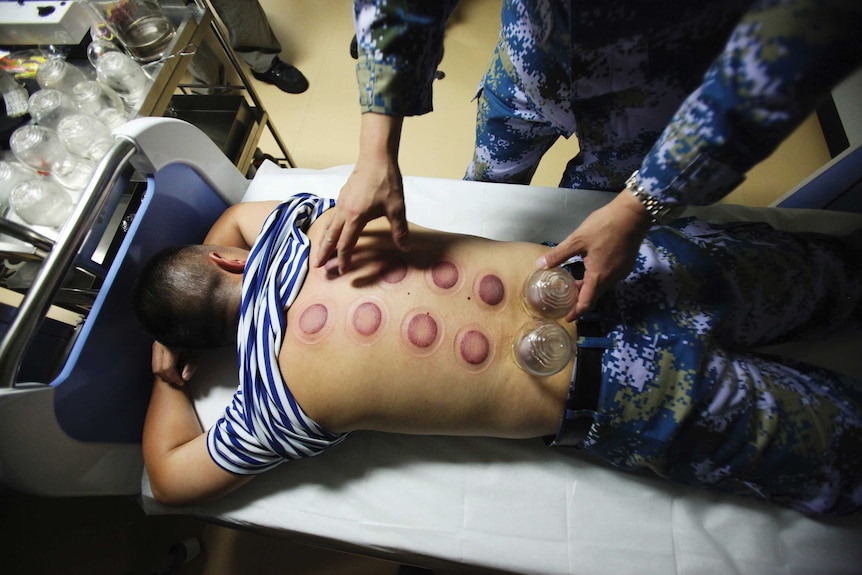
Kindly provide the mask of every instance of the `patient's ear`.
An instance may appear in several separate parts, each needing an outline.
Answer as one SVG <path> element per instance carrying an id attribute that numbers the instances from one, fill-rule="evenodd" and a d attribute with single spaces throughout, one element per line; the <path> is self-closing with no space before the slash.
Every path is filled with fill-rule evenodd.
<path id="1" fill-rule="evenodd" d="M 208 253 L 208 258 L 220 268 L 230 273 L 239 274 L 244 273 L 246 263 L 246 259 L 239 259 L 226 257 L 214 251 Z"/>

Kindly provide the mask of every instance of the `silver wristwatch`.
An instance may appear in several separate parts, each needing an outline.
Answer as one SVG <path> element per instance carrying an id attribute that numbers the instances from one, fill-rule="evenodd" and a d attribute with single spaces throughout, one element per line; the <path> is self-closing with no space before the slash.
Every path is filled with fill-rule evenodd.
<path id="1" fill-rule="evenodd" d="M 640 172 L 636 170 L 626 181 L 626 188 L 643 204 L 653 223 L 658 225 L 662 225 L 674 220 L 680 216 L 687 206 L 679 204 L 669 205 L 662 204 L 659 200 L 647 193 L 640 184 L 638 178 Z"/>

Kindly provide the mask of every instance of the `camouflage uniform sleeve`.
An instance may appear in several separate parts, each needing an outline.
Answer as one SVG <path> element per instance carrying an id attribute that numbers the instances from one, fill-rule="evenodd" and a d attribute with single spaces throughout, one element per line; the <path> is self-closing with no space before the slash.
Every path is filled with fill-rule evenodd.
<path id="1" fill-rule="evenodd" d="M 701 86 L 686 99 L 644 160 L 640 169 L 641 183 L 646 191 L 668 204 L 706 205 L 718 201 L 739 185 L 749 169 L 769 155 L 815 108 L 832 87 L 862 63 L 862 36 L 858 32 L 862 19 L 862 3 L 858 0 L 759 0 L 737 25 L 723 51 L 708 70 Z"/>
<path id="2" fill-rule="evenodd" d="M 432 85 L 438 64 L 442 56 L 443 38 L 447 19 L 457 4 L 457 0 L 355 0 L 354 8 L 359 54 L 356 71 L 361 111 L 398 116 L 420 115 L 432 111 Z"/>

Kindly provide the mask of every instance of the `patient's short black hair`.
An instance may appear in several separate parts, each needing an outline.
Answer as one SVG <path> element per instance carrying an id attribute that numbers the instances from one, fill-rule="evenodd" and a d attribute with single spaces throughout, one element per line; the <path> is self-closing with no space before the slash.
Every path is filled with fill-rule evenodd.
<path id="1" fill-rule="evenodd" d="M 167 248 L 157 253 L 143 268 L 133 289 L 132 302 L 137 319 L 148 334 L 164 345 L 175 348 L 212 348 L 228 345 L 235 340 L 235 324 L 227 319 L 226 299 L 229 295 L 229 287 L 223 276 L 212 266 L 207 264 L 207 255 L 213 248 L 200 245 L 187 245 Z"/>

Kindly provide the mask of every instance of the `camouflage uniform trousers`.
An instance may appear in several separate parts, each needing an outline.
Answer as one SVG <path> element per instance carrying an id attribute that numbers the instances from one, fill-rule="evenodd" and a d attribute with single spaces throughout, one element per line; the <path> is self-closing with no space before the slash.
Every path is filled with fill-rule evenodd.
<path id="1" fill-rule="evenodd" d="M 665 7 L 677 16 L 673 19 L 658 15 L 652 3 L 628 0 L 624 10 L 607 3 L 573 2 L 568 26 L 563 11 L 553 17 L 548 42 L 534 36 L 536 32 L 518 11 L 518 2 L 504 2 L 504 29 L 477 94 L 478 105 L 474 156 L 464 179 L 528 184 L 544 155 L 559 137 L 577 136 L 579 152 L 567 165 L 559 185 L 568 188 L 619 191 L 630 174 L 637 169 L 685 98 L 699 85 L 708 66 L 721 51 L 732 28 L 752 2 L 748 0 L 728 0 L 717 6 L 671 1 Z"/>
<path id="2" fill-rule="evenodd" d="M 545 117 L 551 104 L 566 108 L 573 104 L 563 102 L 538 106 L 528 97 L 521 78 L 515 74 L 506 54 L 507 47 L 502 43 L 497 46 L 492 62 L 477 96 L 476 138 L 473 158 L 464 179 L 521 184 L 529 184 L 543 156 L 560 137 L 577 136 L 579 151 L 568 163 L 559 183 L 559 187 L 611 191 L 619 191 L 633 171 L 637 169 L 688 92 L 686 88 L 663 84 L 658 81 L 643 84 L 638 91 L 653 90 L 662 97 L 638 97 L 639 103 L 633 103 L 631 90 L 584 99 L 574 103 L 577 125 L 573 124 L 564 129 Z"/>
<path id="3" fill-rule="evenodd" d="M 672 226 L 652 229 L 641 249 L 635 270 L 602 299 L 600 306 L 613 346 L 602 354 L 602 382 L 595 421 L 581 447 L 624 470 L 647 469 L 679 483 L 759 496 L 810 514 L 844 514 L 862 507 L 862 382 L 833 371 L 753 351 L 757 346 L 821 336 L 831 330 L 862 326 L 862 233 L 855 246 L 827 236 L 779 232 L 764 224 L 733 224 L 724 228 L 687 218 Z"/>

